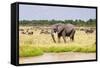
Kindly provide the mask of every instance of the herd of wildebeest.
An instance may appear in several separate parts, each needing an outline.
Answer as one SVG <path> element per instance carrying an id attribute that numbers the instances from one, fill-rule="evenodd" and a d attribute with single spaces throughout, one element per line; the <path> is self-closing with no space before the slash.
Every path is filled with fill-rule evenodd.
<path id="1" fill-rule="evenodd" d="M 25 29 L 24 28 L 20 28 L 19 31 L 22 33 L 20 34 L 32 35 L 34 34 L 34 31 L 31 30 L 34 30 L 34 28 L 34 27 L 32 28 L 33 27 Z M 47 29 L 43 29 L 39 27 L 36 27 L 37 29 L 35 29 L 35 31 L 37 31 L 39 28 L 41 30 L 40 33 L 41 34 L 50 34 L 49 30 L 48 32 L 48 27 Z"/>
<path id="2" fill-rule="evenodd" d="M 22 33 L 21 34 L 33 35 L 34 32 L 33 31 L 29 31 L 35 28 L 33 27 L 34 28 L 30 27 L 32 28 L 29 28 L 25 29 L 21 28 L 18 30 Z M 96 28 L 92 27 L 88 28 L 78 28 L 80 27 L 76 28 L 76 30 L 83 31 L 88 34 L 89 33 L 93 33 L 94 32 Z M 41 34 L 50 34 L 50 31 L 47 30 L 50 28 L 43 28 L 45 29 L 42 28 L 36 27 L 41 30 L 40 33 Z M 35 31 L 37 31 L 36 29 Z"/>
<path id="3" fill-rule="evenodd" d="M 74 41 L 74 36 L 77 30 L 78 31 L 83 31 L 87 34 L 91 34 L 95 32 L 96 32 L 96 27 L 78 27 L 72 24 L 67 24 L 57 23 L 59 24 L 55 24 L 51 26 L 44 26 L 46 27 L 41 26 L 37 26 L 29 27 L 25 29 L 23 28 L 19 28 L 19 32 L 22 34 L 27 35 L 34 35 L 34 32 L 38 30 L 40 31 L 39 34 L 51 34 L 51 36 L 54 42 L 56 43 L 54 36 L 54 33 L 57 33 L 58 37 L 57 35 L 58 39 L 58 42 L 60 42 L 60 38 L 61 36 L 66 44 L 66 40 L 65 37 L 70 37 L 70 40 Z"/>

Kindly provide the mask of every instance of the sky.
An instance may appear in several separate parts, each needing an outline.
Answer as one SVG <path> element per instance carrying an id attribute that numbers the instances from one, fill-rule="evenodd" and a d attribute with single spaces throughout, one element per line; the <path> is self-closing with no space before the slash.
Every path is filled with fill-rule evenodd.
<path id="1" fill-rule="evenodd" d="M 96 9 L 92 8 L 85 8 L 71 7 L 65 7 L 51 6 L 47 6 L 33 5 L 26 5 L 20 4 L 19 7 L 19 20 L 53 20 L 51 19 L 60 20 L 67 20 L 72 19 L 73 20 L 80 19 L 86 21 L 91 18 L 92 19 L 96 19 Z"/>

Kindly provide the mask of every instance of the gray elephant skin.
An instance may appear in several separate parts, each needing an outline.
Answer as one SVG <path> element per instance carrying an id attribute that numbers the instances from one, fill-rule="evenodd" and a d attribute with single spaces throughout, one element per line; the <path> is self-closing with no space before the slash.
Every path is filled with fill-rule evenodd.
<path id="1" fill-rule="evenodd" d="M 75 26 L 72 24 L 65 24 L 60 23 L 52 25 L 51 30 L 51 35 L 54 42 L 56 43 L 55 36 L 54 38 L 54 33 L 57 33 L 58 41 L 59 44 L 60 42 L 60 37 L 61 39 L 61 36 L 66 44 L 66 37 L 70 37 L 71 40 L 74 41 L 75 30 Z"/>

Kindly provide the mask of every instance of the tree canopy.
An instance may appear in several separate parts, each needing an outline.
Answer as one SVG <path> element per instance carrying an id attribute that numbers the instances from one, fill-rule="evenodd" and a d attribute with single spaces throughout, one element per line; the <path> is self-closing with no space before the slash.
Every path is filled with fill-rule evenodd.
<path id="1" fill-rule="evenodd" d="M 32 21 L 28 20 L 21 20 L 19 21 L 19 25 L 24 26 L 35 26 L 40 25 L 41 26 L 48 25 L 52 25 L 57 23 L 61 23 L 65 24 L 69 23 L 73 24 L 77 26 L 88 26 L 95 27 L 96 25 L 96 19 L 90 19 L 86 21 L 78 19 L 74 20 L 57 20 L 51 19 L 53 20 L 30 20 Z"/>

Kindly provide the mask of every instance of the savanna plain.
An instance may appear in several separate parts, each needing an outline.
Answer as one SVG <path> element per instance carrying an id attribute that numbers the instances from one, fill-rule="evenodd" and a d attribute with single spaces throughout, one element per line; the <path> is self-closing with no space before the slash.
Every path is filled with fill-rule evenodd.
<path id="1" fill-rule="evenodd" d="M 79 27 L 75 28 L 77 29 L 75 35 L 74 41 L 71 41 L 69 37 L 66 37 L 67 42 L 65 44 L 62 38 L 61 39 L 61 43 L 54 43 L 52 39 L 51 34 L 50 35 L 51 29 L 49 27 L 43 26 L 19 26 L 19 62 L 20 64 L 27 63 L 31 63 L 48 62 L 65 61 L 72 61 L 83 60 L 96 59 L 96 31 L 95 29 L 93 33 L 87 33 L 81 29 L 88 29 L 91 27 Z M 57 35 L 55 34 L 56 42 L 57 40 Z M 47 33 L 44 32 L 47 31 Z"/>

